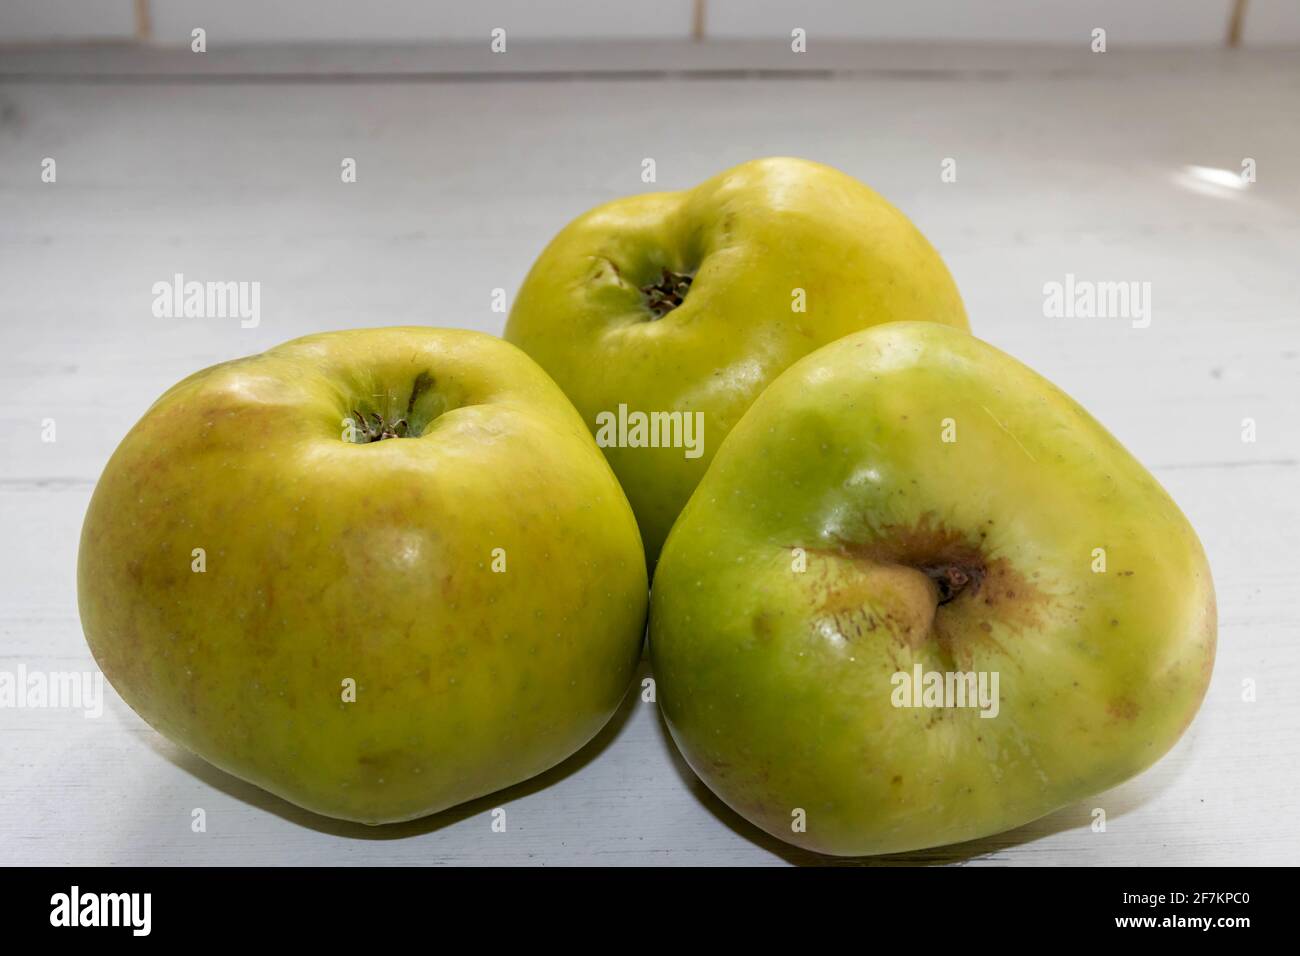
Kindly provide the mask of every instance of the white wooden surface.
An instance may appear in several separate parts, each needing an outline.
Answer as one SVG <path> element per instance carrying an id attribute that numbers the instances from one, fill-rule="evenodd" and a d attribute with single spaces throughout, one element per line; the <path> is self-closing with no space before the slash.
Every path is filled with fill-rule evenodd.
<path id="1" fill-rule="evenodd" d="M 216 42 L 418 42 L 477 41 L 498 25 L 523 42 L 546 38 L 690 38 L 697 4 L 701 5 L 701 28 L 708 38 L 781 37 L 800 26 L 818 46 L 831 37 L 858 40 L 1045 43 L 1071 47 L 1102 26 L 1120 47 L 1163 45 L 1213 47 L 1223 45 L 1234 0 L 1031 0 L 911 0 L 903 4 L 877 0 L 570 0 L 542 4 L 529 0 L 388 0 L 362 8 L 346 0 L 223 0 L 219 5 L 202 0 L 144 0 L 151 38 L 158 43 L 188 45 L 192 28 L 203 27 Z M 137 35 L 136 0 L 6 0 L 0 7 L 0 43 L 105 38 L 128 40 Z M 1293 0 L 1250 0 L 1245 9 L 1243 39 L 1248 48 L 1300 41 L 1300 9 Z"/>
<path id="2" fill-rule="evenodd" d="M 93 668 L 77 622 L 74 552 L 92 484 L 118 440 L 159 392 L 192 370 L 314 330 L 417 322 L 501 331 L 504 316 L 489 310 L 493 287 L 514 291 L 535 254 L 560 224 L 596 202 L 638 190 L 641 158 L 657 159 L 660 189 L 687 186 L 728 165 L 763 154 L 796 154 L 827 161 L 863 178 L 908 212 L 947 257 L 979 335 L 1033 365 L 1080 400 L 1156 473 L 1198 528 L 1215 572 L 1220 612 L 1219 658 L 1205 707 L 1177 749 L 1139 779 L 1014 832 L 969 845 L 876 862 L 1176 864 L 1297 862 L 1300 820 L 1294 812 L 1300 777 L 1300 503 L 1300 121 L 1300 57 L 1257 54 L 1068 55 L 838 48 L 840 71 L 779 77 L 475 81 L 414 75 L 409 82 L 65 82 L 42 74 L 41 59 L 1 60 L 0 105 L 0 450 L 0 670 Z M 594 745 L 543 778 L 428 820 L 378 831 L 316 818 L 208 767 L 160 738 L 112 694 L 100 720 L 65 711 L 0 709 L 0 863 L 779 864 L 813 859 L 760 834 L 713 799 L 676 756 L 653 707 L 633 697 Z M 262 281 L 262 325 L 243 331 L 234 320 L 153 319 L 150 285 L 177 272 L 198 278 Z M 1154 321 L 1144 330 L 1122 320 L 1044 319 L 1042 286 L 1065 277 L 1151 282 Z M 652 48 L 655 65 L 754 62 L 743 48 Z M 1244 156 L 1257 160 L 1258 182 L 1242 191 L 1206 183 L 1184 167 L 1239 169 Z M 342 186 L 338 163 L 356 157 L 360 182 Z M 57 159 L 58 184 L 40 183 L 41 160 Z M 507 808 L 508 832 L 491 832 L 491 809 Z M 1107 832 L 1090 831 L 1092 807 L 1107 809 Z M 957 159 L 957 183 L 939 181 L 944 157 Z M 191 810 L 207 811 L 207 833 L 191 833 Z M 1242 419 L 1257 421 L 1258 441 L 1242 442 Z M 40 441 L 45 418 L 56 419 L 57 441 Z M 1243 701 L 1243 681 L 1255 682 L 1257 701 Z"/>

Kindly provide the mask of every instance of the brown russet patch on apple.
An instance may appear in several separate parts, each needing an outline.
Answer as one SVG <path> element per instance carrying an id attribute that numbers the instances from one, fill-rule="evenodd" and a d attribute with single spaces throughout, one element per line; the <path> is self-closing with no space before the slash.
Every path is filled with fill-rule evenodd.
<path id="1" fill-rule="evenodd" d="M 978 590 L 962 597 L 944 609 L 954 616 L 960 615 L 971 621 L 995 622 L 1017 631 L 1027 631 L 1043 624 L 1045 610 L 1053 603 L 1053 598 L 1034 581 L 1024 576 L 1007 558 L 999 556 L 986 560 L 984 577 Z"/>
<path id="2" fill-rule="evenodd" d="M 1107 712 L 1113 718 L 1130 722 L 1136 719 L 1140 711 L 1139 705 L 1130 698 L 1118 698 L 1108 703 Z"/>
<path id="3" fill-rule="evenodd" d="M 709 769 L 713 775 L 719 779 L 725 779 L 730 774 L 732 767 L 731 763 L 719 757 L 710 757 L 707 762 Z"/>

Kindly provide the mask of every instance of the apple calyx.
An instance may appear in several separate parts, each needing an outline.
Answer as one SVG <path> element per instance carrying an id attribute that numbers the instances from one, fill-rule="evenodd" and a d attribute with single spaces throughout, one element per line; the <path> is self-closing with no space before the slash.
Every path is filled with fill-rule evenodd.
<path id="1" fill-rule="evenodd" d="M 640 288 L 645 300 L 645 305 L 655 319 L 659 319 L 682 304 L 694 278 L 693 274 L 675 272 L 663 266 L 661 277 L 657 282 Z"/>
<path id="2" fill-rule="evenodd" d="M 409 437 L 409 425 L 405 418 L 399 419 L 390 425 L 379 413 L 371 413 L 373 422 L 367 419 L 365 415 L 355 409 L 351 412 L 353 420 L 356 424 L 356 443 L 369 443 L 387 439 Z"/>
<path id="3" fill-rule="evenodd" d="M 419 373 L 414 380 L 404 416 L 389 424 L 382 414 L 372 411 L 369 416 L 354 408 L 350 414 L 356 427 L 354 431 L 355 443 L 363 444 L 395 438 L 418 437 L 427 425 L 427 419 L 424 415 L 416 416 L 416 403 L 434 384 L 434 377 L 428 371 Z"/>

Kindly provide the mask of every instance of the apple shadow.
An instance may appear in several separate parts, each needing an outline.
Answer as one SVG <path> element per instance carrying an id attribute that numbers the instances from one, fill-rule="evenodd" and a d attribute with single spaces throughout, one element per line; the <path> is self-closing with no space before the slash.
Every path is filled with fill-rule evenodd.
<path id="1" fill-rule="evenodd" d="M 398 840 L 432 833 L 472 816 L 478 815 L 551 786 L 577 772 L 599 756 L 622 732 L 639 700 L 638 690 L 641 673 L 641 667 L 619 707 L 597 734 L 577 751 L 550 769 L 519 783 L 425 817 L 409 821 L 374 826 L 326 817 L 296 805 L 214 766 L 195 754 L 154 733 L 149 736 L 149 745 L 167 761 L 207 785 L 229 796 L 302 827 L 340 838 L 373 841 Z"/>
<path id="2" fill-rule="evenodd" d="M 799 848 L 785 842 L 749 822 L 725 803 L 695 774 L 678 750 L 660 709 L 658 723 L 675 770 L 686 788 L 731 831 L 793 865 L 824 867 L 898 867 L 963 865 L 977 859 L 996 857 L 999 853 L 1069 830 L 1091 825 L 1091 809 L 1105 802 L 1107 819 L 1117 819 L 1137 809 L 1172 786 L 1181 772 L 1172 775 L 1158 787 L 1140 792 L 1130 781 L 1103 793 L 1084 798 L 1015 829 L 975 840 L 902 853 L 865 857 L 837 857 Z"/>

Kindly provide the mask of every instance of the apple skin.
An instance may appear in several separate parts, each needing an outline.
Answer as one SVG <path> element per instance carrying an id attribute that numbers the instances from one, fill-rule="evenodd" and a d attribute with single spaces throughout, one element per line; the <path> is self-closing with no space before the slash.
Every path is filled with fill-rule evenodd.
<path id="1" fill-rule="evenodd" d="M 1216 641 L 1216 608 L 1210 569 L 1193 529 L 1157 481 L 1107 431 L 1064 393 L 1025 366 L 972 336 L 929 323 L 896 323 L 846 337 L 797 362 L 767 389 L 731 433 L 670 534 L 652 584 L 650 648 L 659 700 L 673 737 L 690 766 L 725 803 L 773 836 L 820 853 L 851 856 L 901 852 L 974 839 L 1016 827 L 1138 774 L 1168 750 L 1193 719 L 1210 679 Z M 998 671 L 1000 713 L 983 719 L 976 710 L 895 708 L 890 677 L 920 662 L 926 671 Z M 972 581 L 941 606 L 938 580 L 964 568 Z M 1106 573 L 1092 571 L 1093 548 L 1106 549 Z M 956 443 L 941 442 L 942 421 L 955 419 Z M 791 832 L 794 809 L 806 811 L 806 832 Z M 795 547 L 804 549 L 807 570 L 797 573 Z"/>
<path id="2" fill-rule="evenodd" d="M 641 651 L 648 585 L 636 521 L 606 461 L 560 389 L 524 353 L 492 336 L 459 330 L 395 328 L 318 334 L 197 373 L 166 392 L 127 435 L 109 462 L 90 503 L 79 551 L 78 586 L 82 624 L 93 654 L 116 690 L 151 726 L 217 766 L 316 813 L 375 825 L 423 816 L 529 778 L 568 757 L 599 731 L 626 693 Z M 391 423 L 403 415 L 422 372 L 429 376 L 411 408 L 418 435 L 359 444 L 342 439 L 352 409 L 379 413 Z M 206 572 L 192 571 L 194 548 L 206 550 Z M 505 549 L 505 573 L 492 571 L 494 548 Z M 346 678 L 356 681 L 355 703 L 342 701 Z"/>
<path id="3" fill-rule="evenodd" d="M 525 279 L 510 314 L 504 335 L 538 361 L 565 391 L 595 434 L 597 415 L 626 404 L 630 411 L 700 411 L 704 417 L 703 455 L 687 459 L 681 448 L 604 448 L 634 509 L 651 566 L 676 518 L 724 437 L 767 384 L 797 359 L 839 337 L 884 322 L 919 318 L 967 330 L 966 316 L 956 286 L 938 253 L 904 215 L 858 180 L 822 164 L 795 158 L 768 158 L 739 165 L 687 191 L 629 196 L 593 209 L 566 226 L 544 250 Z M 641 289 L 659 281 L 663 268 L 695 276 L 680 306 L 655 319 Z M 806 312 L 792 312 L 794 288 L 806 291 Z"/>

